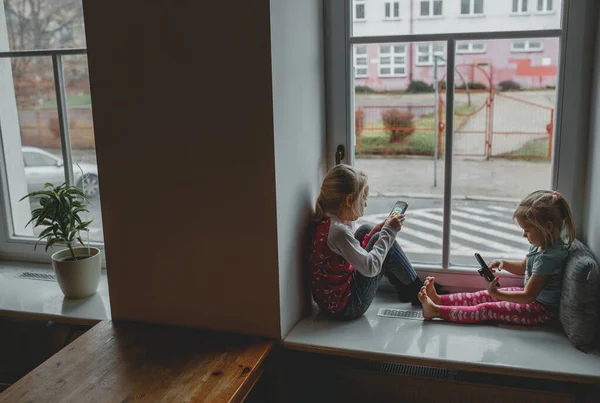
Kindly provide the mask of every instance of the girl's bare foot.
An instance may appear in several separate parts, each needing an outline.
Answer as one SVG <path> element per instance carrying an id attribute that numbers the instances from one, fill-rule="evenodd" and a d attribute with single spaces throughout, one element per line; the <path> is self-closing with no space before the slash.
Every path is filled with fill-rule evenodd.
<path id="1" fill-rule="evenodd" d="M 440 305 L 441 303 L 441 299 L 439 295 L 438 295 L 434 285 L 435 283 L 435 278 L 433 277 L 427 277 L 425 281 L 424 280 L 424 285 L 426 288 L 427 295 L 431 300 L 434 304 Z"/>
<path id="2" fill-rule="evenodd" d="M 430 320 L 434 318 L 439 317 L 439 306 L 433 303 L 431 299 L 428 297 L 426 288 L 424 285 L 418 295 L 420 301 L 422 305 L 423 314 L 424 320 Z"/>

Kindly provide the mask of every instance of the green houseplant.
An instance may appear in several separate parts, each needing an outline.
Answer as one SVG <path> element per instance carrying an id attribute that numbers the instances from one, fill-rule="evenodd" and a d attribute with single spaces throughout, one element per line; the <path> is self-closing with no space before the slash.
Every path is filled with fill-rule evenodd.
<path id="1" fill-rule="evenodd" d="M 101 262 L 99 249 L 86 246 L 81 236 L 81 232 L 87 232 L 93 220 L 86 221 L 82 219 L 81 214 L 87 212 L 87 205 L 88 201 L 82 189 L 64 183 L 59 186 L 47 182 L 42 190 L 32 192 L 20 199 L 38 198 L 40 206 L 32 210 L 32 217 L 27 225 L 33 223 L 34 228 L 40 227 L 44 228 L 38 236 L 38 243 L 46 240 L 46 250 L 55 245 L 64 245 L 68 248 L 57 252 L 52 255 L 52 262 L 60 288 L 65 296 L 69 298 L 83 298 L 94 294 L 97 290 L 100 278 Z"/>

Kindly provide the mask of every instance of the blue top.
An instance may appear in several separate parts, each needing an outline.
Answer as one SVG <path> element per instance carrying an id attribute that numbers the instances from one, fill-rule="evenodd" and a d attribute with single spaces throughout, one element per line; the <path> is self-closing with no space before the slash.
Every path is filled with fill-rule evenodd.
<path id="1" fill-rule="evenodd" d="M 529 252 L 526 256 L 526 268 L 524 280 L 525 287 L 532 275 L 540 275 L 549 276 L 547 284 L 540 292 L 535 300 L 543 305 L 551 307 L 557 307 L 559 303 L 561 294 L 564 268 L 568 254 L 568 249 L 563 241 L 561 239 L 552 246 L 539 252 L 537 251 L 538 247 L 533 245 L 530 246 Z"/>

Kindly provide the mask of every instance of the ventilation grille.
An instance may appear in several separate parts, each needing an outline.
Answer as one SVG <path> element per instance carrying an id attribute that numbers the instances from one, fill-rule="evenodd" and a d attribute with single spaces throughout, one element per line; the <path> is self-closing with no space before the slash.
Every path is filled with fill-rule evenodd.
<path id="1" fill-rule="evenodd" d="M 395 318 L 406 319 L 423 320 L 424 318 L 421 311 L 416 311 L 396 309 L 384 308 L 380 308 L 377 315 L 384 317 L 393 317 Z"/>
<path id="2" fill-rule="evenodd" d="M 34 280 L 49 281 L 56 281 L 56 276 L 51 274 L 38 273 L 30 272 L 23 272 L 18 275 L 17 278 Z"/>
<path id="3" fill-rule="evenodd" d="M 432 367 L 402 364 L 379 362 L 375 362 L 374 365 L 375 366 L 374 370 L 381 372 L 397 374 L 408 376 L 448 380 L 463 381 L 465 377 L 465 372 Z"/>

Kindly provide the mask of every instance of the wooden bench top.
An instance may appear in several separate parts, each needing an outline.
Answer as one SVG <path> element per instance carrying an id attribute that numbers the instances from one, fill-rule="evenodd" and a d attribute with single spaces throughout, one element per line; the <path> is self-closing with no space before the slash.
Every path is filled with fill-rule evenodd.
<path id="1" fill-rule="evenodd" d="M 0 395 L 0 402 L 120 402 L 242 402 L 261 375 L 264 361 L 272 346 L 272 341 L 193 329 L 154 325 L 123 323 L 116 324 L 110 321 L 102 321 L 10 387 Z"/>

